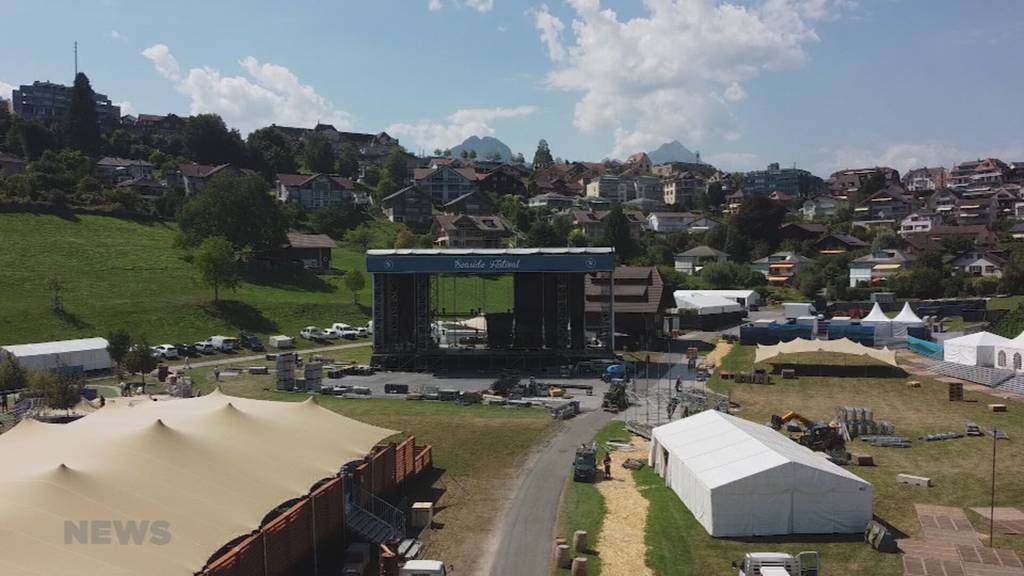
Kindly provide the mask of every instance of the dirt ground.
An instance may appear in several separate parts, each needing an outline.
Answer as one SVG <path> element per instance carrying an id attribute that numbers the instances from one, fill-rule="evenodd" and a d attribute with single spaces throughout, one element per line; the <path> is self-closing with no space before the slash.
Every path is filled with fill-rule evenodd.
<path id="1" fill-rule="evenodd" d="M 597 488 L 605 500 L 606 511 L 600 536 L 595 546 L 602 563 L 602 574 L 609 576 L 647 576 L 653 574 L 646 564 L 646 552 L 645 535 L 649 501 L 641 495 L 635 483 L 632 472 L 622 467 L 623 461 L 628 458 L 647 459 L 650 442 L 640 437 L 633 437 L 630 442 L 637 450 L 612 452 L 612 479 L 597 483 Z"/>
<path id="2" fill-rule="evenodd" d="M 705 357 L 704 363 L 709 366 L 720 366 L 723 358 L 732 350 L 734 344 L 720 340 L 719 340 L 716 345 L 715 349 L 708 353 Z"/>

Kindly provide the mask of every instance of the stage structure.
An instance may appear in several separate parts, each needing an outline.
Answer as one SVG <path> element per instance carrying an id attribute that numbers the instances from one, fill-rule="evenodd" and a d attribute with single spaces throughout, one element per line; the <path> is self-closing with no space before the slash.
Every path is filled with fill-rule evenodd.
<path id="1" fill-rule="evenodd" d="M 608 290 L 614 291 L 615 254 L 613 248 L 588 248 L 474 249 L 412 249 L 367 251 L 367 271 L 372 274 L 374 365 L 387 369 L 402 370 L 483 369 L 524 369 L 554 368 L 611 355 L 614 348 L 614 303 L 610 297 L 597 325 L 586 325 L 584 275 L 598 272 L 611 274 Z M 467 318 L 454 318 L 448 308 L 440 305 L 437 298 L 443 278 L 510 275 L 512 279 L 512 301 L 508 310 L 476 310 Z M 453 287 L 451 294 L 454 299 L 460 291 Z"/>

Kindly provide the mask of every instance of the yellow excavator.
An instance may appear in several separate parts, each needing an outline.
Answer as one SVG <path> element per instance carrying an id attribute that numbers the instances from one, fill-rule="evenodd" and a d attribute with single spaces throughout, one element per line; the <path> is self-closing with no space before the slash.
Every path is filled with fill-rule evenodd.
<path id="1" fill-rule="evenodd" d="M 773 415 L 770 426 L 776 430 L 781 430 L 789 423 L 794 421 L 800 424 L 799 436 L 790 436 L 794 441 L 815 451 L 823 452 L 828 455 L 831 460 L 839 464 L 849 463 L 850 455 L 846 450 L 846 441 L 841 423 L 834 421 L 815 421 L 805 417 L 794 411 L 789 411 L 782 416 Z"/>

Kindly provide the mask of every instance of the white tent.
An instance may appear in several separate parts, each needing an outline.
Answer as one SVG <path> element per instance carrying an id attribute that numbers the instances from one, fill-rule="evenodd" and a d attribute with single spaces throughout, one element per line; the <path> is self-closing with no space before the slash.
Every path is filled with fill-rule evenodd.
<path id="1" fill-rule="evenodd" d="M 861 326 L 874 326 L 876 338 L 883 337 L 891 337 L 893 334 L 893 323 L 891 319 L 886 316 L 877 301 L 869 314 L 861 320 Z"/>
<path id="2" fill-rule="evenodd" d="M 85 371 L 106 370 L 113 366 L 107 350 L 108 341 L 100 337 L 4 346 L 0 350 L 10 354 L 17 358 L 22 367 L 33 370 L 52 370 L 61 365 Z"/>
<path id="3" fill-rule="evenodd" d="M 745 309 L 739 303 L 732 299 L 712 294 L 705 294 L 694 292 L 681 295 L 677 292 L 674 296 L 678 310 L 696 310 L 699 316 L 728 313 L 741 312 Z"/>
<path id="4" fill-rule="evenodd" d="M 987 332 L 978 332 L 945 341 L 943 345 L 944 361 L 973 366 L 994 367 L 996 358 L 996 348 L 1007 348 L 1011 346 L 1012 340 Z"/>
<path id="5" fill-rule="evenodd" d="M 996 347 L 994 367 L 1002 369 L 1013 370 L 1017 372 L 1024 372 L 1024 331 L 1020 335 L 1004 344 Z"/>
<path id="6" fill-rule="evenodd" d="M 672 293 L 678 307 L 683 307 L 680 303 L 682 298 L 695 294 L 710 296 L 716 296 L 729 299 L 740 304 L 745 308 L 760 305 L 760 296 L 755 290 L 677 290 Z"/>
<path id="7" fill-rule="evenodd" d="M 861 533 L 871 519 L 873 488 L 871 484 L 766 426 L 715 411 L 706 411 L 653 429 L 650 458 L 655 470 L 676 493 L 709 534 L 715 537 L 763 536 L 789 534 Z"/>
<path id="8" fill-rule="evenodd" d="M 924 326 L 924 321 L 914 313 L 908 301 L 899 314 L 891 321 L 893 337 L 907 337 L 907 328 Z"/>

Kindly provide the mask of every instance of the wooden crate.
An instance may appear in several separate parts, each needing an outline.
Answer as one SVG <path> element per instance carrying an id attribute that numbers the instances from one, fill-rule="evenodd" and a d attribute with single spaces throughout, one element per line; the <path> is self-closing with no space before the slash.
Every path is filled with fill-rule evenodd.
<path id="1" fill-rule="evenodd" d="M 949 401 L 963 401 L 963 383 L 949 382 L 948 387 Z"/>

